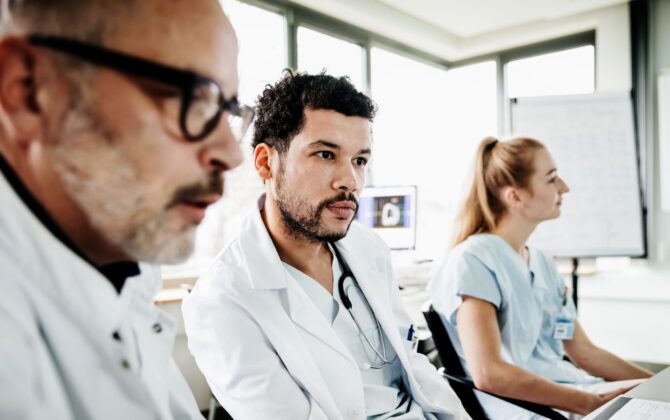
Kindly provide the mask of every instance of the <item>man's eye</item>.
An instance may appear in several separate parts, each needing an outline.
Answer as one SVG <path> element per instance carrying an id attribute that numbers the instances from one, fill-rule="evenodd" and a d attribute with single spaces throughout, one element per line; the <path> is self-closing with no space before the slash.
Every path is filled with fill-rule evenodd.
<path id="1" fill-rule="evenodd" d="M 362 157 L 357 157 L 359 158 L 354 159 L 354 163 L 358 166 L 364 166 L 367 164 L 368 160 Z"/>
<path id="2" fill-rule="evenodd" d="M 332 159 L 334 158 L 334 154 L 332 152 L 326 151 L 319 151 L 321 152 L 317 152 L 316 155 L 323 159 Z"/>

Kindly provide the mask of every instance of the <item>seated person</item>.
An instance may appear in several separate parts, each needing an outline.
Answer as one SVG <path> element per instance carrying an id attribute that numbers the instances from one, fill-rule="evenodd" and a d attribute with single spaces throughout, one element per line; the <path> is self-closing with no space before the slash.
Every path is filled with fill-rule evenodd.
<path id="1" fill-rule="evenodd" d="M 413 348 L 411 321 L 402 308 L 392 271 L 389 250 L 377 236 L 357 223 L 352 224 L 365 178 L 365 168 L 371 153 L 371 123 L 376 109 L 370 99 L 356 90 L 346 78 L 290 73 L 273 86 L 268 86 L 259 99 L 253 142 L 255 168 L 266 189 L 242 226 L 240 235 L 218 257 L 182 305 L 190 349 L 217 399 L 235 420 L 280 419 L 469 419 L 457 396 L 424 355 L 417 354 Z"/>
<path id="2" fill-rule="evenodd" d="M 546 148 L 536 140 L 520 138 L 502 142 L 487 137 L 480 143 L 475 162 L 472 184 L 458 218 L 455 245 L 427 288 L 435 310 L 441 315 L 456 350 L 477 388 L 502 396 L 535 402 L 578 414 L 588 413 L 638 383 L 620 381 L 649 377 L 650 373 L 594 345 L 578 322 L 574 305 L 552 259 L 539 250 L 525 245 L 538 223 L 559 217 L 562 197 L 570 189 L 558 175 L 555 163 Z M 478 398 L 491 419 L 532 418 L 532 414 L 492 396 L 477 392 Z M 566 353 L 572 362 L 564 360 Z"/>

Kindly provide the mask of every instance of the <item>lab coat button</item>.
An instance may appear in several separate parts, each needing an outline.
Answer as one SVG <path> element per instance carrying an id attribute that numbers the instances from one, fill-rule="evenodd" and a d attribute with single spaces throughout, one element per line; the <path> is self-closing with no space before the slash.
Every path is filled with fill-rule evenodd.
<path id="1" fill-rule="evenodd" d="M 356 409 L 352 409 L 348 411 L 347 416 L 352 419 L 357 417 L 358 415 L 358 411 Z"/>
<path id="2" fill-rule="evenodd" d="M 128 370 L 130 367 L 129 361 L 127 359 L 123 359 L 121 362 L 121 366 L 125 369 Z"/>
<path id="3" fill-rule="evenodd" d="M 152 327 L 153 331 L 156 333 L 160 333 L 162 331 L 162 327 L 160 323 L 155 323 Z"/>
<path id="4" fill-rule="evenodd" d="M 112 338 L 117 341 L 121 341 L 121 339 L 120 335 L 118 331 L 114 331 L 112 334 Z"/>

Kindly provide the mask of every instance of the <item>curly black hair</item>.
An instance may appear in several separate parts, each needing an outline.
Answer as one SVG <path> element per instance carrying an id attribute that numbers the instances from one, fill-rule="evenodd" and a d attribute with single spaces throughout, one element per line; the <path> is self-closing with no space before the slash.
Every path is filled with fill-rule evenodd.
<path id="1" fill-rule="evenodd" d="M 285 70 L 284 77 L 274 85 L 267 85 L 257 101 L 252 148 L 263 143 L 271 146 L 281 153 L 287 151 L 294 136 L 300 132 L 304 125 L 304 108 L 332 110 L 347 116 L 356 116 L 365 118 L 372 122 L 376 112 L 376 106 L 372 100 L 353 86 L 348 77 L 334 77 L 323 73 L 312 75 Z"/>

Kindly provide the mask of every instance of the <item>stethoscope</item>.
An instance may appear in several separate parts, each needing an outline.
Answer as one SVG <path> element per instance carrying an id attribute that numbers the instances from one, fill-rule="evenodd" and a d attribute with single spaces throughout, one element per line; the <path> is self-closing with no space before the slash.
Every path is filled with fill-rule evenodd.
<path id="1" fill-rule="evenodd" d="M 387 355 L 386 346 L 381 326 L 368 301 L 361 289 L 353 273 L 334 243 L 330 242 L 342 273 L 338 281 L 338 290 L 341 301 L 349 313 L 360 333 L 364 339 L 364 343 L 379 357 L 381 363 L 377 364 L 365 363 L 363 368 L 379 369 L 388 364 L 391 364 L 395 358 L 388 360 Z M 359 289 L 374 319 L 377 328 L 377 332 L 381 348 L 378 350 L 361 327 L 353 313 L 352 308 L 352 303 L 347 294 L 344 285 L 344 281 L 347 277 L 351 278 L 353 284 Z"/>

